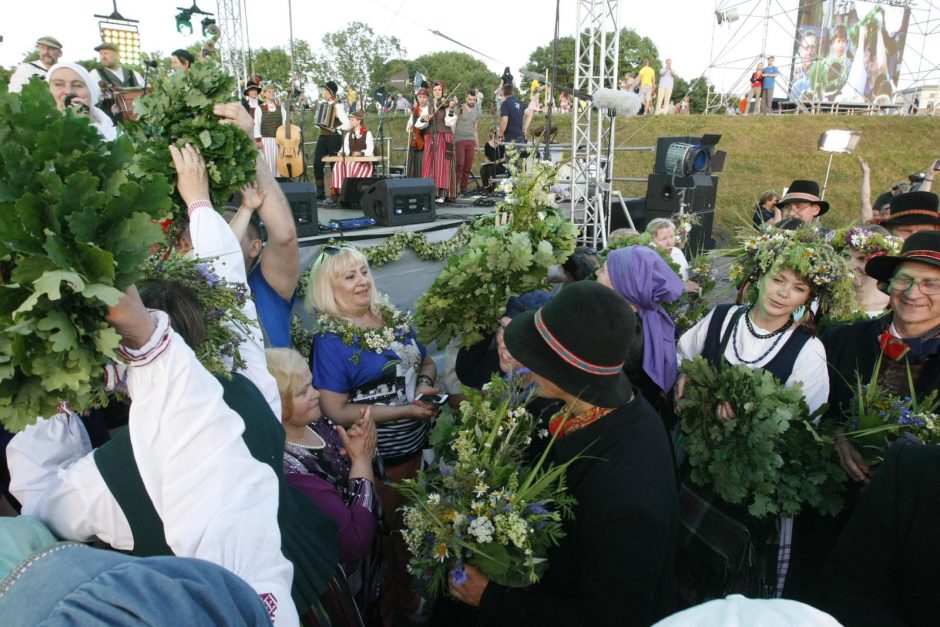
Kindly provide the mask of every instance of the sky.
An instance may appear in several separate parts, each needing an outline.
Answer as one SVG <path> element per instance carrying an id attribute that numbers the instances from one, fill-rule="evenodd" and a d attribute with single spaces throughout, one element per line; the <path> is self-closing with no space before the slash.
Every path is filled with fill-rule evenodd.
<path id="1" fill-rule="evenodd" d="M 340 4 L 324 0 L 292 0 L 294 38 L 307 40 L 318 51 L 323 34 L 344 29 L 352 20 L 369 24 L 377 34 L 398 37 L 410 59 L 435 51 L 466 51 L 487 64 L 498 75 L 507 64 L 516 76 L 537 46 L 549 44 L 554 34 L 555 0 L 482 0 L 431 2 L 416 0 L 357 0 Z M 774 56 L 785 74 L 790 73 L 785 59 L 792 54 L 798 0 L 659 0 L 649 3 L 621 0 L 618 27 L 628 27 L 655 41 L 662 59 L 672 58 L 676 74 L 690 80 L 704 73 L 721 90 L 747 91 L 744 80 L 762 51 L 766 26 L 766 52 Z M 0 66 L 17 64 L 40 36 L 51 35 L 63 42 L 65 60 L 94 58 L 94 46 L 100 41 L 97 14 L 111 14 L 113 0 L 45 0 L 39 5 L 5 0 L 0 33 Z M 176 34 L 174 18 L 180 6 L 188 7 L 192 0 L 117 0 L 117 9 L 127 18 L 138 19 L 143 50 L 168 52 L 194 43 L 198 38 Z M 919 20 L 929 20 L 934 33 L 929 36 L 910 36 L 900 88 L 919 76 L 940 84 L 940 0 L 917 0 Z M 289 39 L 288 0 L 244 0 L 251 48 L 287 46 Z M 560 35 L 574 35 L 577 30 L 577 0 L 561 0 Z M 741 16 L 738 21 L 717 26 L 714 9 L 727 10 L 734 7 Z M 216 0 L 196 0 L 201 10 L 216 12 Z M 475 50 L 469 50 L 431 33 L 433 29 Z"/>

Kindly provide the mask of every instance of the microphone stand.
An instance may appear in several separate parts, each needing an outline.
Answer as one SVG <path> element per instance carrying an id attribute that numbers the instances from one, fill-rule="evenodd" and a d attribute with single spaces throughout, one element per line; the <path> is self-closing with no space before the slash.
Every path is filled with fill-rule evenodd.
<path id="1" fill-rule="evenodd" d="M 386 164 L 386 160 L 390 159 L 390 155 L 384 153 L 390 152 L 390 150 L 384 150 L 385 146 L 384 125 L 386 112 L 385 111 L 384 102 L 380 110 L 379 123 L 377 130 L 380 148 L 383 152 L 383 159 L 379 162 L 381 165 L 381 176 L 387 176 L 388 172 L 388 167 Z"/>

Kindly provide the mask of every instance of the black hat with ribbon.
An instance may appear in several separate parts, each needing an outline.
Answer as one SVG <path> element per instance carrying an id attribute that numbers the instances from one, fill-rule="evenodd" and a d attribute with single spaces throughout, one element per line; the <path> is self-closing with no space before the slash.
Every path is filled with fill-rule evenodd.
<path id="1" fill-rule="evenodd" d="M 636 328 L 635 315 L 626 300 L 614 291 L 596 282 L 581 281 L 563 288 L 552 300 L 536 311 L 527 311 L 515 317 L 505 330 L 505 346 L 517 361 L 573 396 L 593 405 L 610 408 L 622 406 L 632 399 L 632 385 L 623 371 L 624 362 Z"/>
<path id="2" fill-rule="evenodd" d="M 327 80 L 321 87 L 325 88 L 330 91 L 334 98 L 338 96 L 339 89 L 337 83 L 331 80 Z"/>
<path id="3" fill-rule="evenodd" d="M 938 196 L 932 192 L 916 191 L 897 195 L 891 199 L 889 216 L 881 220 L 879 224 L 887 228 L 908 225 L 920 225 L 925 224 L 940 225 L 940 213 L 938 213 Z"/>
<path id="4" fill-rule="evenodd" d="M 820 189 L 819 185 L 816 181 L 808 180 L 794 180 L 791 184 L 786 193 L 776 204 L 778 208 L 783 209 L 785 205 L 798 202 L 809 202 L 817 205 L 821 208 L 818 215 L 824 215 L 829 209 L 829 202 L 820 199 Z"/>
<path id="5" fill-rule="evenodd" d="M 899 265 L 906 262 L 915 262 L 927 264 L 940 268 L 940 231 L 921 231 L 911 235 L 905 241 L 899 255 L 890 257 L 886 255 L 870 257 L 865 268 L 865 273 L 881 282 L 890 281 Z"/>

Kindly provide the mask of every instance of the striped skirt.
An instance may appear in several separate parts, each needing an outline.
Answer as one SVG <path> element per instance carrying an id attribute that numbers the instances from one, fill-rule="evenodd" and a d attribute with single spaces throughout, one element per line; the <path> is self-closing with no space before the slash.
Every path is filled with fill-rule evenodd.
<path id="1" fill-rule="evenodd" d="M 457 189 L 455 161 L 446 157 L 446 143 L 453 143 L 453 134 L 448 132 L 435 134 L 428 133 L 424 135 L 425 146 L 422 173 L 422 178 L 434 178 L 435 186 L 438 190 L 445 190 L 447 198 L 454 198 L 457 194 Z"/>
<path id="2" fill-rule="evenodd" d="M 341 189 L 346 178 L 366 178 L 371 176 L 373 171 L 373 163 L 369 162 L 337 162 L 332 164 L 331 173 L 331 189 L 338 193 Z"/>
<path id="3" fill-rule="evenodd" d="M 275 137 L 262 137 L 262 154 L 271 171 L 274 176 L 278 176 L 277 167 L 278 146 Z"/>

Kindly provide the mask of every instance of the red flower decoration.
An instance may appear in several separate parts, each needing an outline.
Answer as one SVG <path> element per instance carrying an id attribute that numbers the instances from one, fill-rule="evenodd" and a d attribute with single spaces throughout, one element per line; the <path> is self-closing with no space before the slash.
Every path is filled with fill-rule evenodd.
<path id="1" fill-rule="evenodd" d="M 894 336 L 888 331 L 884 331 L 879 337 L 879 344 L 883 354 L 895 361 L 900 360 L 910 350 L 910 346 L 900 338 Z"/>

